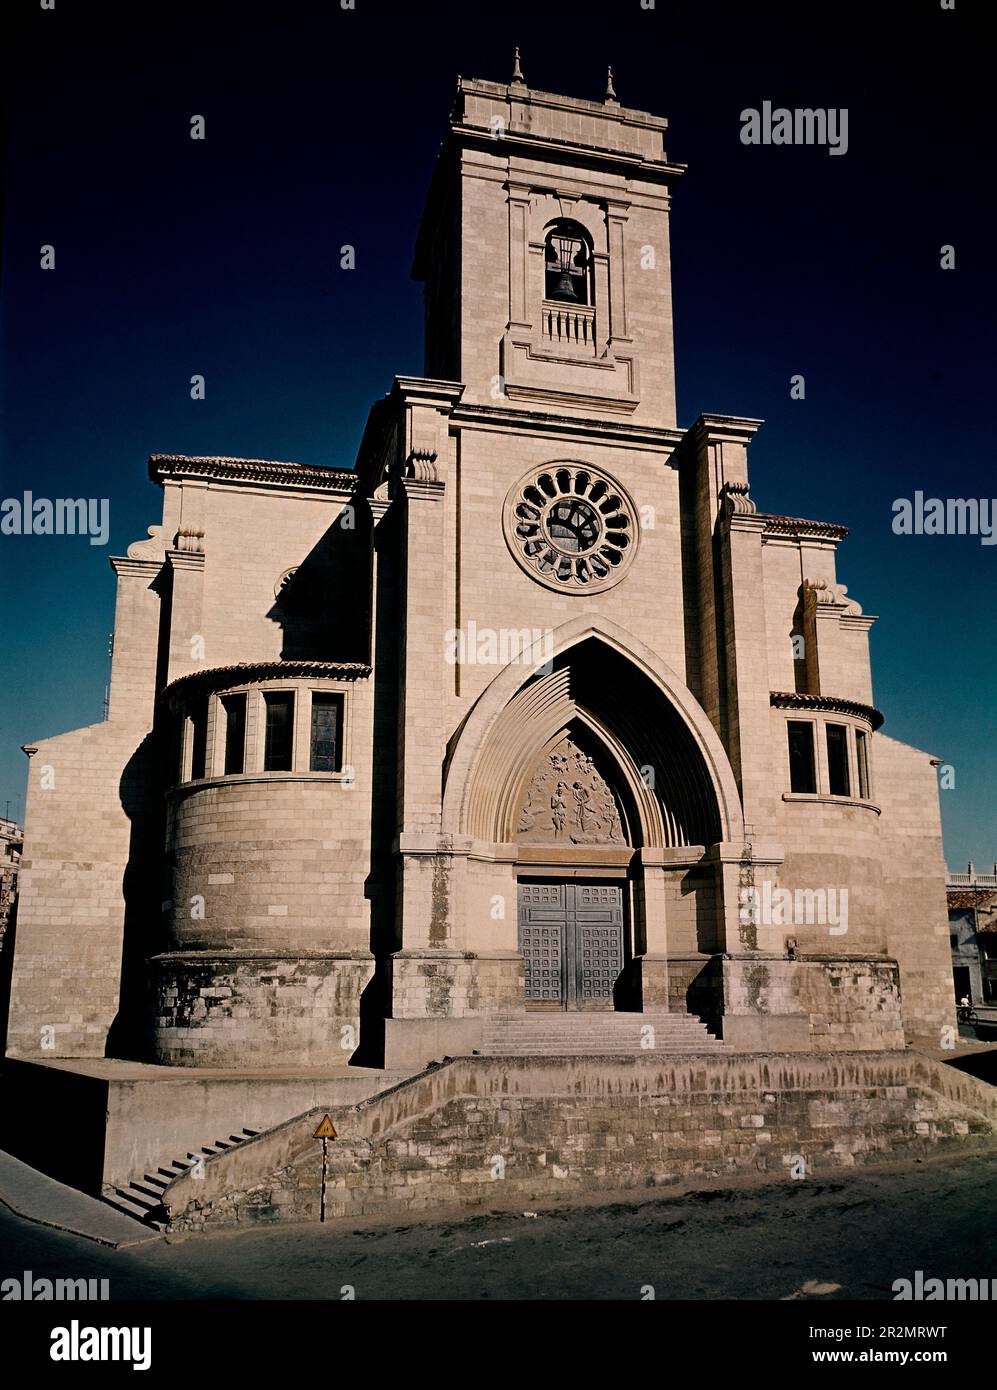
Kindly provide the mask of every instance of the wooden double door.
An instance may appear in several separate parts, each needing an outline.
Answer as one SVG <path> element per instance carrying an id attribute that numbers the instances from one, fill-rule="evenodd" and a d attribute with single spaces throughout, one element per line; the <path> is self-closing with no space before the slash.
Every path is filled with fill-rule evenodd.
<path id="1" fill-rule="evenodd" d="M 614 991 L 624 963 L 624 910 L 622 885 L 577 881 L 567 882 L 547 881 L 518 884 L 518 939 L 524 962 L 527 1006 L 536 1009 L 613 1009 Z"/>

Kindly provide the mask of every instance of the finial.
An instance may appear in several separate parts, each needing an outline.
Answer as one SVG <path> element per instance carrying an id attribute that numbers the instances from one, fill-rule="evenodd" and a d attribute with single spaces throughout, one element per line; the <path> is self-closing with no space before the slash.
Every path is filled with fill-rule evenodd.
<path id="1" fill-rule="evenodd" d="M 511 81 L 513 85 L 525 85 L 525 79 L 522 71 L 520 59 L 520 51 L 517 45 L 515 49 L 514 63 L 514 67 Z"/>
<path id="2" fill-rule="evenodd" d="M 612 67 L 608 65 L 607 72 L 607 84 L 604 102 L 607 104 L 618 104 L 617 96 L 613 84 L 613 76 Z"/>

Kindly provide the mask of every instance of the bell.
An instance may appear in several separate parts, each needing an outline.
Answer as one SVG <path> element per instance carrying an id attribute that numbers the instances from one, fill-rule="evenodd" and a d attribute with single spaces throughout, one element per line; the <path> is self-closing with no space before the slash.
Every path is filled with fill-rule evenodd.
<path id="1" fill-rule="evenodd" d="M 554 289 L 549 297 L 555 300 L 564 300 L 577 303 L 579 300 L 575 284 L 569 273 L 565 270 L 561 275 Z"/>

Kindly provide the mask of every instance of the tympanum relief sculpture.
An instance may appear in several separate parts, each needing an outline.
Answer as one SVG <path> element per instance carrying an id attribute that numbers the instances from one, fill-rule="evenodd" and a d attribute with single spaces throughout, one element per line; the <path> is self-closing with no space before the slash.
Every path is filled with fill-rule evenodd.
<path id="1" fill-rule="evenodd" d="M 536 844 L 621 845 L 626 843 L 621 826 L 619 809 L 612 791 L 591 757 L 569 737 L 565 737 L 541 761 L 533 776 L 517 828 L 519 842 Z"/>

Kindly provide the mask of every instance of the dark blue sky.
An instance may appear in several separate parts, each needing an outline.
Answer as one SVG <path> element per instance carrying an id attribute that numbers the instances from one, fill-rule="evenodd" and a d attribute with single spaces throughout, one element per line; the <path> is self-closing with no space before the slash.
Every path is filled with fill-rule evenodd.
<path id="1" fill-rule="evenodd" d="M 107 561 L 159 520 L 160 494 L 145 478 L 149 452 L 233 454 L 350 467 L 370 402 L 400 373 L 421 372 L 421 289 L 408 279 L 416 227 L 457 74 L 507 81 L 516 42 L 531 86 L 599 99 L 610 60 L 620 101 L 670 118 L 669 155 L 690 165 L 674 203 L 672 242 L 680 422 L 707 410 L 765 418 L 752 450 L 752 491 L 761 509 L 842 522 L 852 530 L 839 552 L 839 577 L 868 612 L 884 615 L 871 631 L 876 699 L 890 733 L 954 764 L 957 786 L 941 794 L 949 864 L 997 857 L 994 581 L 997 551 L 972 536 L 898 537 L 891 532 L 892 501 L 914 494 L 994 498 L 992 124 L 980 6 L 908 0 L 903 3 L 658 3 L 648 12 L 635 0 L 592 5 L 377 3 L 265 6 L 165 3 L 39 7 L 37 0 L 15 0 L 7 52 L 10 111 L 2 295 L 2 467 L 0 495 L 109 497 L 112 540 L 103 550 L 80 538 L 0 537 L 4 611 L 4 679 L 0 688 L 0 808 L 21 814 L 26 767 L 20 744 L 101 719 L 115 583 Z M 849 109 L 849 151 L 741 145 L 740 111 L 762 104 Z M 39 270 L 39 246 L 56 246 L 56 271 Z M 356 246 L 356 271 L 338 268 L 343 243 Z M 189 140 L 191 115 L 206 117 L 206 141 Z M 939 269 L 941 245 L 956 246 L 956 270 Z M 189 399 L 192 374 L 206 376 L 206 400 Z M 805 375 L 806 400 L 790 400 L 789 378 Z"/>

